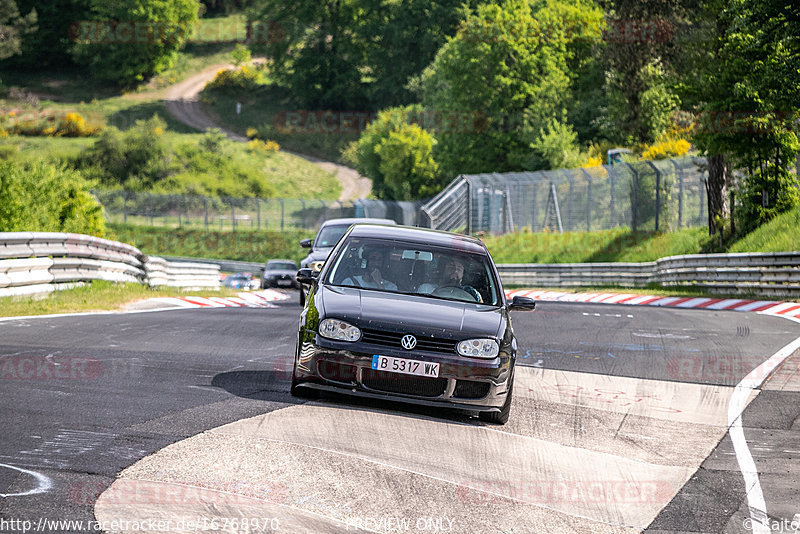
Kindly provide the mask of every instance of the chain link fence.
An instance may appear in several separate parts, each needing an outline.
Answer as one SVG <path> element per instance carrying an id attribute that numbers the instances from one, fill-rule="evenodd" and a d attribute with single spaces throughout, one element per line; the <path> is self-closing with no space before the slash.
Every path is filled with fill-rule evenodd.
<path id="1" fill-rule="evenodd" d="M 471 233 L 482 232 L 500 234 L 526 228 L 532 231 L 590 231 L 626 226 L 634 230 L 666 230 L 707 225 L 706 204 L 706 167 L 704 158 L 684 157 L 684 158 L 616 164 L 612 166 L 527 172 L 462 175 L 420 209 L 424 214 L 423 225 L 442 230 Z"/>
<path id="2" fill-rule="evenodd" d="M 93 194 L 103 206 L 107 222 L 169 227 L 200 228 L 207 230 L 264 230 L 317 229 L 326 219 L 346 217 L 369 217 L 393 219 L 399 224 L 420 226 L 421 202 L 365 200 L 349 202 L 297 199 L 276 199 L 213 197 L 186 195 L 163 195 L 116 190 L 93 190 Z"/>

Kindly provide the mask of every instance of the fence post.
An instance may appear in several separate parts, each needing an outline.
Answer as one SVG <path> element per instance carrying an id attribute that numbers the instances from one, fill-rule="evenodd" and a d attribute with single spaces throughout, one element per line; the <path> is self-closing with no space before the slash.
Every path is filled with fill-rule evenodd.
<path id="1" fill-rule="evenodd" d="M 127 224 L 127 197 L 128 193 L 127 192 L 123 192 L 123 222 Z"/>
<path id="2" fill-rule="evenodd" d="M 465 179 L 465 181 L 467 192 L 467 203 L 466 226 L 467 235 L 471 235 L 473 232 L 472 211 L 473 204 L 472 193 L 472 185 L 470 181 Z"/>
<path id="3" fill-rule="evenodd" d="M 632 230 L 633 232 L 637 231 L 638 215 L 638 191 L 639 179 L 638 171 L 629 163 L 625 163 L 631 170 L 633 174 L 633 183 L 632 206 Z"/>
<path id="4" fill-rule="evenodd" d="M 670 162 L 674 167 L 678 176 L 679 186 L 678 211 L 678 229 L 682 228 L 683 211 L 684 193 L 684 188 L 683 175 L 682 168 L 678 166 L 674 159 L 669 159 Z"/>
<path id="5" fill-rule="evenodd" d="M 707 200 L 707 179 L 705 175 L 701 176 L 702 190 L 701 194 L 699 195 L 700 199 L 700 221 L 705 221 L 705 204 Z"/>
<path id="6" fill-rule="evenodd" d="M 208 232 L 209 228 L 209 224 L 208 203 L 208 197 L 203 196 L 204 210 L 204 223 L 206 232 Z"/>
<path id="7" fill-rule="evenodd" d="M 230 197 L 228 197 L 228 202 L 229 200 L 231 207 L 231 211 L 232 229 L 235 233 L 236 229 L 235 208 L 235 207 L 234 203 Z"/>
<path id="8" fill-rule="evenodd" d="M 531 231 L 536 233 L 537 229 L 538 209 L 538 191 L 539 183 L 534 181 L 533 186 L 533 201 L 532 220 Z"/>
<path id="9" fill-rule="evenodd" d="M 152 194 L 148 193 L 148 207 L 150 219 L 150 225 L 154 227 L 153 204 Z"/>
<path id="10" fill-rule="evenodd" d="M 569 191 L 568 212 L 569 210 L 568 219 L 568 231 L 573 231 L 573 221 L 574 213 L 573 209 L 574 191 L 574 177 L 568 172 L 569 187 Z"/>
<path id="11" fill-rule="evenodd" d="M 615 224 L 615 186 L 616 170 L 615 172 L 613 166 L 607 169 L 610 180 L 610 226 L 611 228 L 615 227 L 614 222 Z"/>
<path id="12" fill-rule="evenodd" d="M 660 192 L 661 174 L 657 167 L 649 160 L 645 162 L 655 171 L 656 175 L 656 201 L 655 224 L 655 231 L 658 232 L 659 231 L 660 209 Z"/>
<path id="13" fill-rule="evenodd" d="M 178 218 L 179 228 L 182 227 L 182 223 L 181 208 L 182 195 L 177 195 L 177 200 Z"/>
<path id="14" fill-rule="evenodd" d="M 281 198 L 280 200 L 279 198 L 281 215 L 280 226 L 282 232 L 284 229 L 284 199 Z"/>
<path id="15" fill-rule="evenodd" d="M 257 230 L 260 230 L 261 220 L 261 200 L 260 198 L 256 198 L 257 214 Z"/>
<path id="16" fill-rule="evenodd" d="M 579 168 L 585 176 L 587 181 L 587 192 L 586 215 L 586 219 L 587 231 L 591 231 L 591 219 L 592 197 L 592 180 L 591 176 L 585 168 Z"/>
<path id="17" fill-rule="evenodd" d="M 301 204 L 301 226 L 305 229 L 309 228 L 306 222 L 306 210 L 305 201 L 302 199 L 298 199 Z"/>

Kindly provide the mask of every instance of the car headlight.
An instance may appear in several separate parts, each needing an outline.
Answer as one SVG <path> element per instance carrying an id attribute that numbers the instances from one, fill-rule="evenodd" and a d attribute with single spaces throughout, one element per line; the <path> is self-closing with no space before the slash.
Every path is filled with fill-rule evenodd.
<path id="1" fill-rule="evenodd" d="M 457 351 L 460 355 L 468 357 L 490 359 L 496 357 L 499 352 L 499 345 L 495 340 L 486 338 L 480 338 L 478 339 L 471 339 L 462 341 L 457 344 Z"/>
<path id="2" fill-rule="evenodd" d="M 361 336 L 361 332 L 359 328 L 337 319 L 325 319 L 320 322 L 319 329 L 319 333 L 324 337 L 329 339 L 353 342 L 358 341 Z"/>

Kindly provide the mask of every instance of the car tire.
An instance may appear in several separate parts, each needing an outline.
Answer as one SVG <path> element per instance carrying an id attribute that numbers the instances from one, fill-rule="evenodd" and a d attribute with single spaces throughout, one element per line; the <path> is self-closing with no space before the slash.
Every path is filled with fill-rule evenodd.
<path id="1" fill-rule="evenodd" d="M 479 420 L 489 423 L 503 425 L 509 420 L 513 388 L 513 376 L 511 380 L 504 404 L 501 408 L 500 412 L 479 412 Z"/>

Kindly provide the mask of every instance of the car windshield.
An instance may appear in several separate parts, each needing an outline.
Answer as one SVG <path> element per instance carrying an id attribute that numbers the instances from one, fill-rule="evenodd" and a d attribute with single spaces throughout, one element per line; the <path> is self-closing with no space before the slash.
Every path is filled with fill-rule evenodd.
<path id="1" fill-rule="evenodd" d="M 451 248 L 434 246 L 421 243 L 387 242 L 373 239 L 351 238 L 340 250 L 324 282 L 329 285 L 362 288 L 492 305 L 497 307 L 501 301 L 490 258 L 486 255 L 468 252 Z"/>
<path id="2" fill-rule="evenodd" d="M 314 248 L 329 248 L 334 246 L 338 240 L 342 237 L 349 227 L 349 223 L 348 225 L 332 225 L 323 227 L 319 232 L 314 243 Z"/>
<path id="3" fill-rule="evenodd" d="M 293 270 L 297 270 L 297 266 L 290 262 L 275 262 L 267 264 L 266 269 L 268 271 Z"/>

